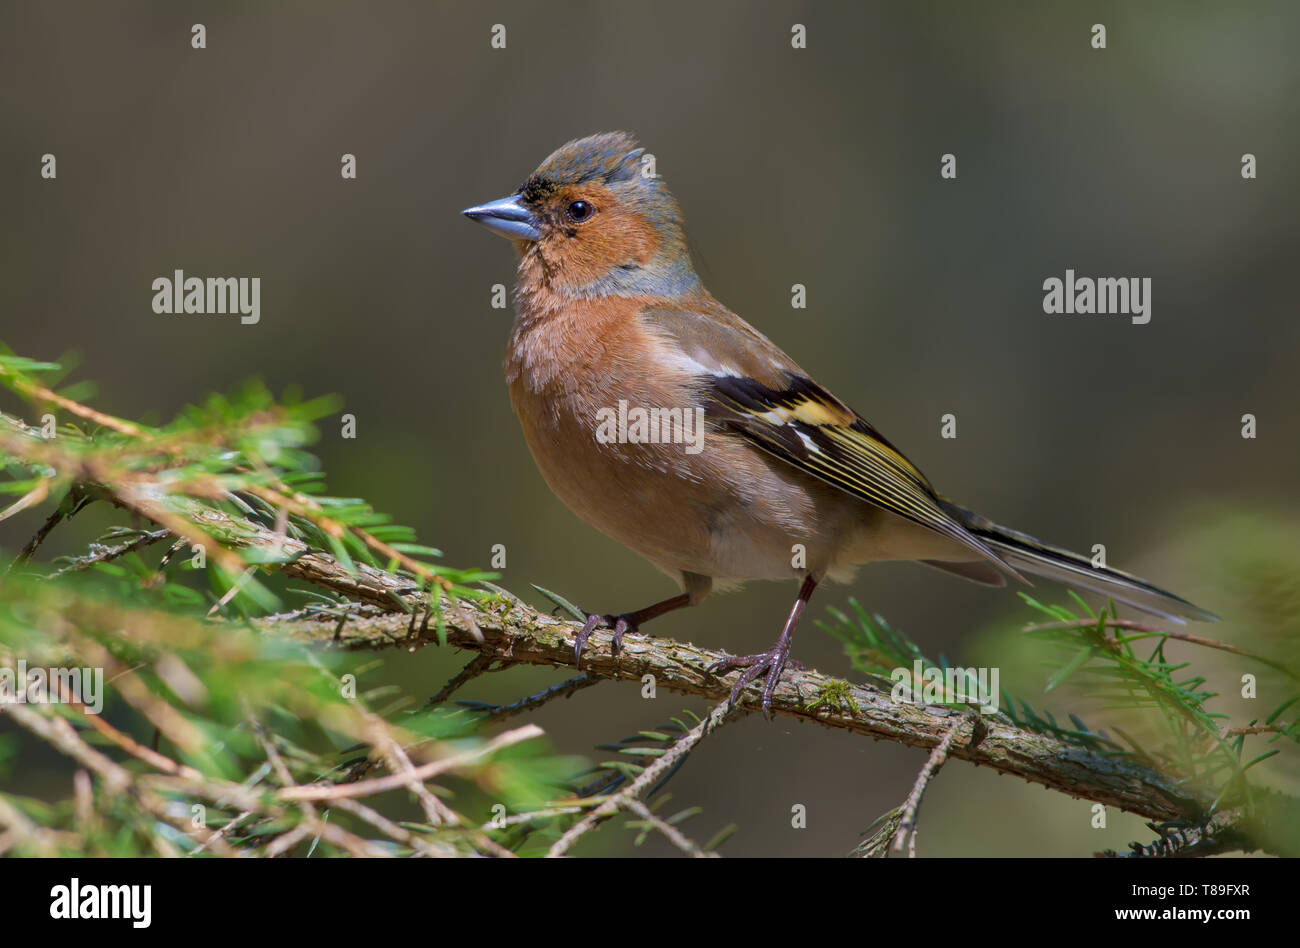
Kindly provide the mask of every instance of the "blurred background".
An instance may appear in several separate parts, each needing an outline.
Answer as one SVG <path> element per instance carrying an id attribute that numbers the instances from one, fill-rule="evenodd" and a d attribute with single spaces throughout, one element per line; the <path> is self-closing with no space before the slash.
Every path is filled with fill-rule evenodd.
<path id="1" fill-rule="evenodd" d="M 101 409 L 148 422 L 249 378 L 341 396 L 359 426 L 355 441 L 326 424 L 318 448 L 333 494 L 363 497 L 442 550 L 449 565 L 487 567 L 495 543 L 508 550 L 501 584 L 537 605 L 536 582 L 593 611 L 624 612 L 676 592 L 665 576 L 569 514 L 537 474 L 510 409 L 500 365 L 512 313 L 490 308 L 493 284 L 513 285 L 513 249 L 459 215 L 461 208 L 508 194 L 559 144 L 593 132 L 624 128 L 639 137 L 681 204 L 704 284 L 906 451 L 944 493 L 1003 523 L 1083 552 L 1102 542 L 1109 559 L 1222 615 L 1223 622 L 1197 631 L 1281 657 L 1294 654 L 1300 604 L 1300 420 L 1297 297 L 1300 7 L 1292 3 L 1144 4 L 661 2 L 499 3 L 6 3 L 0 13 L 0 190 L 0 339 L 22 355 L 53 360 L 75 350 Z M 672 781 L 674 804 L 703 806 L 691 829 L 700 839 L 735 821 L 727 855 L 841 855 L 880 813 L 904 800 L 925 753 L 753 716 L 718 732 Z M 1016 630 L 1035 617 L 1010 590 L 989 590 L 916 566 L 882 565 L 813 598 L 811 619 L 853 597 L 912 636 L 931 657 L 1003 667 L 1002 687 L 1060 713 L 1081 707 L 1076 695 L 1041 696 L 1047 672 Z M 1139 819 L 1112 813 L 1108 829 L 1091 830 L 1089 805 L 954 761 L 930 787 L 922 813 L 921 855 L 1078 855 L 1152 836 Z M 557 751 L 601 759 L 593 748 L 706 703 L 605 683 L 537 714 Z M 742 652 L 768 645 L 788 611 L 795 585 L 757 584 L 652 624 L 646 631 Z M 1152 321 L 1044 315 L 1042 282 L 1070 268 L 1080 275 L 1151 277 Z M 151 281 L 178 268 L 196 276 L 260 276 L 262 320 L 154 314 Z M 1239 700 L 1240 675 L 1267 671 L 1219 652 L 1170 652 L 1193 661 L 1238 725 L 1275 707 L 1296 683 L 1262 674 L 1259 699 Z M 419 697 L 432 693 L 471 656 L 429 650 L 386 654 L 379 675 Z M 505 702 L 567 677 L 563 670 L 522 669 L 473 682 L 463 696 Z M 794 656 L 831 674 L 850 672 L 838 642 L 806 621 Z M 579 852 L 662 854 L 667 847 L 605 832 Z M 3 524 L 0 547 L 12 554 L 40 523 L 30 516 Z M 29 793 L 45 779 L 39 769 L 6 776 L 2 785 Z M 55 535 L 45 553 L 74 552 L 86 536 Z M 1263 782 L 1294 787 L 1297 775 L 1276 764 Z M 342 154 L 357 155 L 357 180 L 340 178 Z M 1242 180 L 1242 154 L 1257 156 L 1258 180 Z M 940 179 L 942 154 L 956 155 L 958 178 Z M 44 153 L 57 156 L 57 180 L 39 177 Z M 807 309 L 790 308 L 793 283 L 807 286 Z M 207 49 L 190 48 L 192 24 L 206 25 Z M 957 416 L 957 439 L 939 437 L 944 413 Z M 1257 416 L 1258 438 L 1242 439 L 1242 414 Z M 1039 584 L 1036 597 L 1064 603 L 1065 590 Z M 1092 24 L 1107 26 L 1107 49 L 1090 46 Z M 790 828 L 793 805 L 807 806 L 807 829 Z M 790 48 L 794 23 L 806 25 L 807 49 Z M 506 49 L 490 48 L 492 25 L 506 26 Z"/>

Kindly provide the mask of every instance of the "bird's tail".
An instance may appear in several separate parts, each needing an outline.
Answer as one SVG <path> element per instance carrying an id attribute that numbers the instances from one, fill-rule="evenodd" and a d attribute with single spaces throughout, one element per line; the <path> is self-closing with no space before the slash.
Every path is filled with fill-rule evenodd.
<path id="1" fill-rule="evenodd" d="M 1218 621 L 1218 617 L 1178 596 L 1125 572 L 1109 567 L 1095 567 L 1087 557 L 1045 544 L 1035 538 L 999 525 L 981 516 L 947 501 L 942 501 L 945 510 L 988 546 L 1012 568 L 1106 596 L 1140 610 L 1181 624 L 1187 619 L 1198 621 Z"/>

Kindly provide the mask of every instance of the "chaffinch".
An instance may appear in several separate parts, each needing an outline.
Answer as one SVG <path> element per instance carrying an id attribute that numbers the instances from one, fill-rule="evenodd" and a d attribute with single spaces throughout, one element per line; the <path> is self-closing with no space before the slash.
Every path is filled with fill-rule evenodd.
<path id="1" fill-rule="evenodd" d="M 724 659 L 710 669 L 715 675 L 743 669 L 730 694 L 732 706 L 749 682 L 766 675 L 761 702 L 765 715 L 788 657 L 793 633 L 814 588 L 824 579 L 846 580 L 858 564 L 894 560 L 916 561 L 992 587 L 1028 572 L 1098 593 L 1168 619 L 1214 620 L 1215 616 L 1148 582 L 1005 528 L 944 498 L 906 457 L 858 414 L 817 383 L 783 351 L 708 293 L 693 268 L 678 206 L 661 179 L 643 170 L 642 150 L 627 133 L 614 132 L 572 141 L 554 152 L 510 197 L 467 209 L 463 214 L 514 242 L 519 255 L 515 319 L 504 363 L 510 397 L 532 455 L 551 490 L 577 515 L 678 580 L 683 594 L 620 616 L 591 615 L 575 638 L 575 662 L 597 625 L 611 627 L 616 652 L 625 632 L 671 610 L 699 603 L 712 589 L 754 579 L 803 581 L 779 638 L 766 653 Z"/>

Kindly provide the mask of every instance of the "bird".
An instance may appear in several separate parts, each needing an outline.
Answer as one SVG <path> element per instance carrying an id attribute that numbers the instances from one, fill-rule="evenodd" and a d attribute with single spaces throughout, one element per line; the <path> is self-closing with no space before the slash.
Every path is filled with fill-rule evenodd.
<path id="1" fill-rule="evenodd" d="M 700 603 L 714 589 L 730 589 L 750 580 L 799 580 L 798 593 L 775 644 L 762 653 L 725 657 L 708 668 L 718 678 L 739 671 L 727 701 L 731 710 L 751 683 L 764 678 L 759 707 L 769 719 L 774 692 L 790 660 L 792 638 L 814 589 L 824 581 L 848 581 L 859 565 L 883 561 L 915 561 L 983 585 L 1002 586 L 1031 574 L 1104 595 L 1170 621 L 1214 621 L 1218 617 L 1146 581 L 998 524 L 942 496 L 908 458 L 864 418 L 819 383 L 784 351 L 709 293 L 693 266 L 680 208 L 635 137 L 626 132 L 608 132 L 570 141 L 555 151 L 509 196 L 462 210 L 463 215 L 513 242 L 518 256 L 514 319 L 503 364 L 510 400 L 535 463 L 550 489 L 573 513 L 677 580 L 681 594 L 623 614 L 589 614 L 574 638 L 575 665 L 596 627 L 610 628 L 613 653 L 620 651 L 624 634 L 668 612 Z M 691 419 L 701 422 L 697 438 L 686 438 Z"/>

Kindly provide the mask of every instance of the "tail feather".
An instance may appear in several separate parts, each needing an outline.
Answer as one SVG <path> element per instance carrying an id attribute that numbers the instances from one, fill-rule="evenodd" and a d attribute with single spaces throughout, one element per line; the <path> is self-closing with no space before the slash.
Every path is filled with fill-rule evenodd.
<path id="1" fill-rule="evenodd" d="M 943 507 L 992 549 L 1009 565 L 1019 570 L 1109 597 L 1142 611 L 1181 624 L 1188 619 L 1196 621 L 1218 621 L 1219 617 L 1178 596 L 1135 576 L 1110 567 L 1094 567 L 1090 559 L 1070 551 L 1050 546 L 1030 536 L 1001 526 L 981 516 L 944 500 Z"/>

